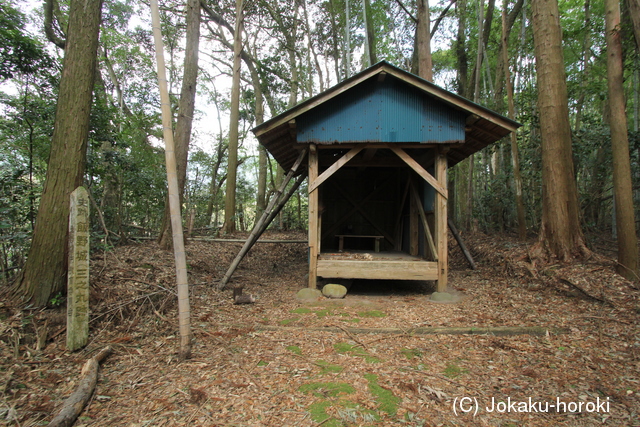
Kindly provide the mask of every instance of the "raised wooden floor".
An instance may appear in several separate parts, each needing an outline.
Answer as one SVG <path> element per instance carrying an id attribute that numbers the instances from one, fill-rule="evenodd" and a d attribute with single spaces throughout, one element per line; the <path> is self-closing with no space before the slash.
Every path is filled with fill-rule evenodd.
<path id="1" fill-rule="evenodd" d="M 321 253 L 318 258 L 317 267 L 317 276 L 331 278 L 370 279 L 405 280 L 438 280 L 438 263 L 433 261 L 427 261 L 419 257 L 412 256 L 401 252 L 380 252 L 369 253 L 352 251 L 339 253 Z"/>

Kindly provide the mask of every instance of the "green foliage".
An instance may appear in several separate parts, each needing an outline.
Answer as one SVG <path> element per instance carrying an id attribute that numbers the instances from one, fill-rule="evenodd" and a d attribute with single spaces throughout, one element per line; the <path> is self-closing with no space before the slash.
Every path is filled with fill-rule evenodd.
<path id="1" fill-rule="evenodd" d="M 46 52 L 41 42 L 25 32 L 26 20 L 25 15 L 18 10 L 7 0 L 0 0 L 0 82 L 4 80 L 13 78 L 17 73 L 29 74 L 33 74 L 53 66 L 53 61 Z"/>

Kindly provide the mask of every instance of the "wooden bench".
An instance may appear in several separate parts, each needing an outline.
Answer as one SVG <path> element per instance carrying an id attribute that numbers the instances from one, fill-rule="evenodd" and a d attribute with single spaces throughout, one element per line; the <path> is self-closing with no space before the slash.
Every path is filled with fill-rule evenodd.
<path id="1" fill-rule="evenodd" d="M 339 240 L 339 251 L 343 251 L 344 247 L 344 238 L 358 238 L 375 239 L 375 252 L 380 252 L 380 241 L 385 237 L 378 235 L 336 235 Z"/>

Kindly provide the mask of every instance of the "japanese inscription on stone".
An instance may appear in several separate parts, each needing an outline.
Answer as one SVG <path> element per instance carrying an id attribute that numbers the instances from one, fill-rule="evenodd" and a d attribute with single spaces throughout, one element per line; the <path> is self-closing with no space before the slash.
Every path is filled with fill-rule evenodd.
<path id="1" fill-rule="evenodd" d="M 67 348 L 71 351 L 84 347 L 88 342 L 89 322 L 89 199 L 87 191 L 82 185 L 71 194 L 69 225 L 68 286 L 67 293 Z"/>

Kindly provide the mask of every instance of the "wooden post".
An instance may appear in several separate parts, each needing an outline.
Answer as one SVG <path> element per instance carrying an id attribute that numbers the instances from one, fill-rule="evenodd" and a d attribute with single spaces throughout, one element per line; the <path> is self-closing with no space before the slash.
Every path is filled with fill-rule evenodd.
<path id="1" fill-rule="evenodd" d="M 409 223 L 409 254 L 412 256 L 417 256 L 419 252 L 419 228 L 418 211 L 417 202 L 414 196 L 410 198 Z"/>
<path id="2" fill-rule="evenodd" d="M 309 192 L 309 229 L 308 233 L 309 237 L 309 270 L 308 287 L 315 289 L 317 286 L 317 264 L 319 252 L 319 238 L 320 234 L 319 225 L 319 188 L 316 188 Z M 311 143 L 309 147 L 308 174 L 308 182 L 311 183 L 315 182 L 319 174 L 319 167 L 317 146 Z"/>
<path id="3" fill-rule="evenodd" d="M 243 258 L 270 224 L 278 213 L 296 190 L 304 179 L 304 175 L 301 175 L 287 193 L 284 193 L 286 187 L 294 175 L 301 164 L 306 154 L 306 150 L 303 150 L 274 195 L 269 204 L 255 225 L 252 231 L 238 254 L 229 267 L 225 275 L 218 285 L 218 290 L 224 290 L 233 273 Z"/>
<path id="4" fill-rule="evenodd" d="M 88 340 L 89 326 L 89 202 L 88 191 L 81 185 L 71 193 L 69 224 L 69 243 L 67 289 L 67 347 L 69 351 L 74 351 L 85 346 Z"/>
<path id="5" fill-rule="evenodd" d="M 446 291 L 448 278 L 448 259 L 447 236 L 447 194 L 442 194 L 436 191 L 435 196 L 435 223 L 436 247 L 438 255 L 438 270 L 437 291 L 442 292 Z M 447 182 L 447 158 L 446 153 L 450 147 L 446 146 L 437 149 L 435 157 L 435 177 L 440 185 L 446 190 Z"/>

